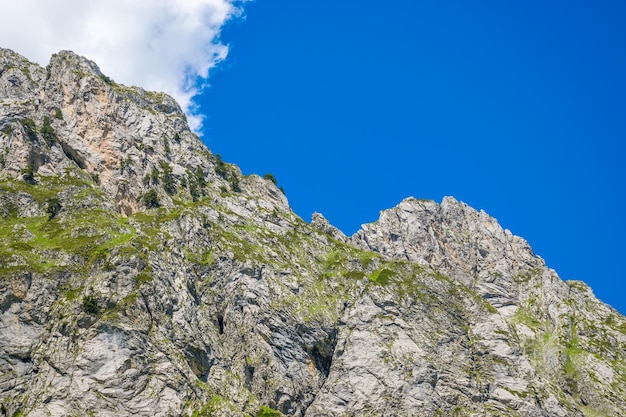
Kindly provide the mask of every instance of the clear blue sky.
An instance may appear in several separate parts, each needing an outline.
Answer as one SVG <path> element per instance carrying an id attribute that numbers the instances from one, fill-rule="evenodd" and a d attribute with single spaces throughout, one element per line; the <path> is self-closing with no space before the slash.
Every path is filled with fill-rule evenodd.
<path id="1" fill-rule="evenodd" d="M 405 0 L 390 2 L 359 0 L 301 2 L 290 0 L 258 0 L 246 4 L 246 19 L 227 24 L 221 39 L 231 45 L 230 57 L 211 73 L 211 87 L 200 97 L 201 111 L 207 115 L 204 126 L 204 141 L 227 161 L 237 163 L 246 174 L 272 172 L 283 186 L 295 212 L 307 221 L 316 210 L 349 235 L 407 196 L 440 200 L 448 194 L 497 218 L 502 226 L 527 239 L 537 254 L 564 279 L 580 279 L 590 284 L 598 297 L 626 314 L 625 252 L 626 152 L 626 1 L 530 0 L 522 2 Z"/>

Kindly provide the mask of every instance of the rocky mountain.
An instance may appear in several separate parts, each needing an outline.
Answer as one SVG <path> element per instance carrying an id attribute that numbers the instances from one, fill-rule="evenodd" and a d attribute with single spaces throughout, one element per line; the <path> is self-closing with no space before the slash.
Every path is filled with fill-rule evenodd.
<path id="1" fill-rule="evenodd" d="M 88 60 L 66 51 L 54 55 L 45 69 L 10 51 L 1 49 L 0 64 L 0 416 L 626 416 L 626 318 L 596 299 L 584 282 L 563 282 L 523 240 L 500 227 L 495 219 L 449 197 L 438 203 L 408 198 L 348 238 L 317 213 L 309 224 L 293 213 L 271 177 L 243 176 L 237 167 L 212 154 L 189 129 L 179 106 L 169 96 L 115 83 Z"/>

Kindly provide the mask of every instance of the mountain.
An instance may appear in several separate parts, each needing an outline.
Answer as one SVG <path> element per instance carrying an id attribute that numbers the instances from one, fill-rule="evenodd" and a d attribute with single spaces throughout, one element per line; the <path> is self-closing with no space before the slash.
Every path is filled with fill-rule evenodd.
<path id="1" fill-rule="evenodd" d="M 45 69 L 11 51 L 1 49 L 0 64 L 0 416 L 550 416 L 626 416 L 626 318 L 598 300 L 582 281 L 564 282 L 535 255 L 527 242 L 499 226 L 495 219 L 448 196 L 439 204 L 409 197 L 349 238 L 318 214 L 308 224 L 293 213 L 272 177 L 243 176 L 238 168 L 210 152 L 189 129 L 180 107 L 169 96 L 115 83 L 92 62 L 66 50 L 54 55 Z"/>

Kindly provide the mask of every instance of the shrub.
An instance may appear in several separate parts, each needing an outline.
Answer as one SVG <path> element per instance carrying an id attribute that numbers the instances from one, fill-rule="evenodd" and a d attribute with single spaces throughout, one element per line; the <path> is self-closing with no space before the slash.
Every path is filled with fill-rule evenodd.
<path id="1" fill-rule="evenodd" d="M 160 207 L 160 204 L 157 192 L 153 189 L 152 189 L 147 192 L 144 195 L 142 199 L 143 204 L 148 208 L 156 208 Z"/>
<path id="2" fill-rule="evenodd" d="M 43 125 L 40 131 L 44 139 L 48 144 L 48 145 L 52 145 L 56 140 L 57 137 L 54 129 L 50 124 L 50 118 L 46 115 L 43 120 Z"/>
<path id="3" fill-rule="evenodd" d="M 217 175 L 224 179 L 228 179 L 228 169 L 226 165 L 219 154 L 215 155 L 216 164 L 215 171 Z"/>
<path id="4" fill-rule="evenodd" d="M 103 74 L 101 74 L 99 78 L 106 84 L 112 86 L 115 84 L 113 80 L 109 77 Z"/>
<path id="5" fill-rule="evenodd" d="M 171 168 L 170 164 L 164 161 L 160 161 L 160 165 L 162 170 L 161 180 L 163 184 L 164 190 L 170 195 L 176 192 L 176 187 L 175 180 L 173 174 L 172 168 Z"/>
<path id="6" fill-rule="evenodd" d="M 94 315 L 98 315 L 100 312 L 100 307 L 99 307 L 97 298 L 93 295 L 88 295 L 83 298 L 82 305 L 83 311 L 88 314 Z"/>
<path id="7" fill-rule="evenodd" d="M 61 208 L 62 207 L 59 199 L 55 197 L 54 198 L 48 199 L 47 202 L 47 206 L 46 211 L 49 215 L 48 220 L 52 219 L 57 215 Z"/>
<path id="8" fill-rule="evenodd" d="M 55 118 L 61 120 L 63 120 L 63 116 L 62 112 L 60 108 L 56 108 L 55 111 Z"/>
<path id="9" fill-rule="evenodd" d="M 37 139 L 36 132 L 37 130 L 35 122 L 31 119 L 29 118 L 25 118 L 21 120 L 21 123 L 23 127 L 26 134 L 31 141 L 36 141 Z"/>
<path id="10" fill-rule="evenodd" d="M 270 181 L 275 185 L 277 185 L 277 181 L 274 175 L 270 173 L 266 173 L 263 177 L 265 180 L 269 180 Z"/>
<path id="11" fill-rule="evenodd" d="M 159 182 L 159 172 L 157 168 L 153 167 L 152 172 L 151 170 L 150 178 L 153 184 L 158 184 Z"/>
<path id="12" fill-rule="evenodd" d="M 198 166 L 196 169 L 194 174 L 197 181 L 198 186 L 203 187 L 207 186 L 206 185 L 205 173 L 202 167 Z"/>
<path id="13" fill-rule="evenodd" d="M 31 164 L 25 168 L 21 170 L 22 178 L 23 176 L 24 181 L 31 184 L 35 184 L 36 182 L 34 177 L 34 173 L 35 171 L 34 166 Z"/>
<path id="14" fill-rule="evenodd" d="M 235 192 L 240 192 L 241 190 L 239 182 L 239 180 L 237 177 L 233 176 L 230 181 L 232 190 Z"/>
<path id="15" fill-rule="evenodd" d="M 200 194 L 198 187 L 198 185 L 196 181 L 190 178 L 189 183 L 189 191 L 192 198 L 193 203 L 194 202 L 198 201 Z"/>

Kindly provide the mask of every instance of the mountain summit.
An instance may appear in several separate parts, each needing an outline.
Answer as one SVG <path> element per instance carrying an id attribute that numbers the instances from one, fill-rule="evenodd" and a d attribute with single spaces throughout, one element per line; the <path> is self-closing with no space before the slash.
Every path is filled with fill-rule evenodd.
<path id="1" fill-rule="evenodd" d="M 449 197 L 438 203 L 410 198 L 382 213 L 379 219 L 348 238 L 317 212 L 309 224 L 293 213 L 272 177 L 243 176 L 237 167 L 212 154 L 189 128 L 179 106 L 169 96 L 115 83 L 92 62 L 66 50 L 54 55 L 45 69 L 7 49 L 0 51 L 0 416 L 622 416 L 626 415 L 626 318 L 595 298 L 588 286 L 578 281 L 564 282 L 535 255 L 527 242 L 505 230 L 491 217 Z"/>

